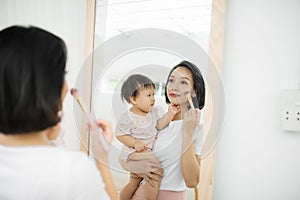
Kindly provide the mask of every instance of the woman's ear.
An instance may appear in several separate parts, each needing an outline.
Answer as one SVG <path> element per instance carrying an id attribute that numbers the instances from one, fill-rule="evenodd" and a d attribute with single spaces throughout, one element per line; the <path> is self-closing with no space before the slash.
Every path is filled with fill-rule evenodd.
<path id="1" fill-rule="evenodd" d="M 131 104 L 136 105 L 137 103 L 136 98 L 133 96 L 132 95 L 129 99 Z"/>
<path id="2" fill-rule="evenodd" d="M 198 94 L 197 93 L 195 89 L 193 89 L 191 96 L 194 97 Z"/>
<path id="3" fill-rule="evenodd" d="M 61 130 L 61 122 L 58 123 L 54 126 L 48 128 L 47 136 L 49 140 L 55 140 L 59 134 Z"/>

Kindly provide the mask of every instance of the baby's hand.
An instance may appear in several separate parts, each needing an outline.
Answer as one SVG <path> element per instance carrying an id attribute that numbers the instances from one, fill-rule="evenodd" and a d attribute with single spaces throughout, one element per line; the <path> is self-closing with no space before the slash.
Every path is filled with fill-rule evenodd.
<path id="1" fill-rule="evenodd" d="M 146 149 L 146 143 L 140 140 L 136 140 L 135 144 L 134 142 L 134 147 L 137 152 L 138 152 L 142 151 Z"/>
<path id="2" fill-rule="evenodd" d="M 168 112 L 169 112 L 173 115 L 177 114 L 180 110 L 180 106 L 178 105 L 174 105 L 176 104 L 171 103 L 168 108 Z"/>

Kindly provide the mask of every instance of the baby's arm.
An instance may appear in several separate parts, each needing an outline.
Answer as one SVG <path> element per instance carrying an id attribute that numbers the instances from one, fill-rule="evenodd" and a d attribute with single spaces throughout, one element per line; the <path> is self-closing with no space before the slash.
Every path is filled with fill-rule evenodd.
<path id="1" fill-rule="evenodd" d="M 122 143 L 127 146 L 132 147 L 137 151 L 139 152 L 145 150 L 146 148 L 146 143 L 144 141 L 135 139 L 131 136 L 127 134 L 127 135 L 116 136 L 118 140 Z"/>
<path id="2" fill-rule="evenodd" d="M 169 125 L 170 121 L 173 119 L 174 115 L 178 113 L 180 111 L 180 107 L 179 105 L 171 104 L 170 104 L 168 108 L 168 111 L 167 112 L 162 118 L 158 119 L 156 127 L 159 130 L 166 128 L 165 127 Z"/>

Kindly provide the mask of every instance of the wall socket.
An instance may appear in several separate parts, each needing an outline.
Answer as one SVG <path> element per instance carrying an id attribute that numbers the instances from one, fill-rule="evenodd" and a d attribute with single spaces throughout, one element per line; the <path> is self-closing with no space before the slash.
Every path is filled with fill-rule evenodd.
<path id="1" fill-rule="evenodd" d="M 287 131 L 289 131 L 300 132 L 300 90 L 283 90 L 281 96 L 281 120 L 282 128 Z"/>

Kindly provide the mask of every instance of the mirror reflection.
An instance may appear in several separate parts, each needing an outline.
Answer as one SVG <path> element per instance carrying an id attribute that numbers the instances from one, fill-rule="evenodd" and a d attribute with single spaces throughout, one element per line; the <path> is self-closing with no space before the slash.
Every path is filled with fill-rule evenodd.
<path id="1" fill-rule="evenodd" d="M 97 0 L 96 7 L 95 48 L 116 35 L 122 35 L 124 39 L 132 37 L 127 31 L 146 28 L 157 28 L 175 31 L 193 40 L 203 48 L 207 53 L 209 40 L 211 13 L 211 0 L 200 1 L 196 0 L 182 1 L 177 0 L 173 1 L 159 1 L 139 0 L 135 1 L 105 0 Z M 168 106 L 165 102 L 165 85 L 171 68 L 186 59 L 180 55 L 176 55 L 171 52 L 149 49 L 140 49 L 135 51 L 129 52 L 110 63 L 109 67 L 103 66 L 100 79 L 93 80 L 95 89 L 93 96 L 93 103 L 95 114 L 98 118 L 103 118 L 111 121 L 115 127 L 120 116 L 123 112 L 131 108 L 132 105 L 121 100 L 120 90 L 122 85 L 128 76 L 132 74 L 142 74 L 149 77 L 155 85 L 154 95 L 156 100 L 155 105 L 161 108 L 161 114 L 167 113 Z M 129 180 L 130 174 L 121 167 L 118 157 L 120 154 L 123 143 L 116 139 L 113 142 L 114 149 L 110 154 L 110 164 L 116 170 L 112 170 L 118 191 L 122 190 Z M 187 191 L 188 199 L 192 199 L 194 194 L 193 190 Z M 111 109 L 116 107 L 119 109 Z"/>

